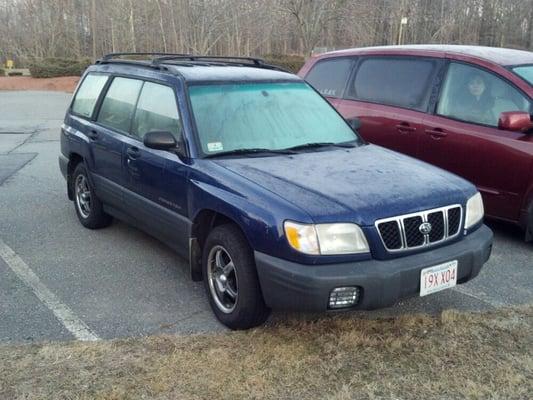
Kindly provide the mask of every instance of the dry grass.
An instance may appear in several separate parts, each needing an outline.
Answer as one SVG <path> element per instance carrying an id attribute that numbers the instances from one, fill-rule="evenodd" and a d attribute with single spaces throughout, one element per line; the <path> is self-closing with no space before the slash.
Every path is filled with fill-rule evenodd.
<path id="1" fill-rule="evenodd" d="M 188 336 L 165 336 L 86 343 L 79 342 L 0 347 L 0 399 L 32 399 L 41 398 L 68 399 L 230 399 L 253 398 L 284 399 L 441 399 L 526 399 L 533 394 L 533 305 L 481 314 L 447 311 L 436 317 L 424 316 L 406 316 L 382 319 L 357 319 L 352 313 L 311 322 L 292 321 L 272 327 L 227 334 Z"/>

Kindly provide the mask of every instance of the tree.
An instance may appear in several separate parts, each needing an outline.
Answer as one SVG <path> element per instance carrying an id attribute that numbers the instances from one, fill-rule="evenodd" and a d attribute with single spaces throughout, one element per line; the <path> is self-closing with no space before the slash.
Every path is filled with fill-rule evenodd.
<path id="1" fill-rule="evenodd" d="M 294 19 L 301 43 L 301 49 L 303 54 L 310 55 L 313 49 L 320 41 L 329 23 L 337 16 L 336 11 L 340 2 L 336 1 L 308 0 L 287 0 L 281 3 L 281 9 L 288 14 Z"/>
<path id="2" fill-rule="evenodd" d="M 528 49 L 533 49 L 533 0 L 276 0 L 0 0 L 0 62 L 13 57 L 19 64 L 30 57 L 100 57 L 105 53 L 117 51 L 168 51 L 184 53 L 230 55 L 256 55 L 278 53 L 309 55 L 317 47 L 340 48 L 392 44 L 396 42 L 401 17 L 408 17 L 408 23 L 403 32 L 403 43 L 448 43 L 500 45 Z"/>

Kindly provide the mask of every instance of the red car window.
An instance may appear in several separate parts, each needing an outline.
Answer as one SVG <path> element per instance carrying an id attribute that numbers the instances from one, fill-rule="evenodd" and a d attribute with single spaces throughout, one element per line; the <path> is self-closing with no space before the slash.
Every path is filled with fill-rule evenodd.
<path id="1" fill-rule="evenodd" d="M 506 111 L 525 111 L 530 112 L 530 101 L 511 85 L 495 75 L 475 67 L 460 63 L 451 63 L 446 78 L 437 110 L 437 114 L 464 121 L 497 127 L 500 114 Z"/>

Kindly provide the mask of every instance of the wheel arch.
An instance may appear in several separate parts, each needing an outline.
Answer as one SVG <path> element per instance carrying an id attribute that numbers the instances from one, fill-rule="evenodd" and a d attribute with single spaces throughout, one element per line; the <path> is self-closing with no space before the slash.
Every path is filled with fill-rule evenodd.
<path id="1" fill-rule="evenodd" d="M 202 253 L 205 242 L 211 230 L 218 226 L 226 224 L 231 224 L 238 228 L 250 245 L 250 242 L 245 232 L 242 228 L 237 219 L 220 211 L 207 208 L 205 208 L 198 211 L 192 222 L 189 246 L 189 255 L 191 279 L 194 281 L 201 281 L 203 278 L 201 265 Z"/>

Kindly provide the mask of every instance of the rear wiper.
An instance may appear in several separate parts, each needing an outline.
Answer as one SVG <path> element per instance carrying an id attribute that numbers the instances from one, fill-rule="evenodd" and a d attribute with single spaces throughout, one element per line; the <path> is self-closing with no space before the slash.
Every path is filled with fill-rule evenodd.
<path id="1" fill-rule="evenodd" d="M 324 147 L 330 147 L 332 146 L 337 147 L 348 148 L 352 148 L 356 146 L 353 142 L 343 142 L 339 143 L 329 142 L 316 142 L 312 143 L 308 143 L 291 147 L 290 147 L 284 150 L 298 150 L 315 148 Z"/>
<path id="2" fill-rule="evenodd" d="M 204 156 L 204 158 L 213 158 L 222 156 L 237 155 L 244 155 L 265 153 L 276 154 L 296 154 L 296 152 L 289 149 L 278 149 L 256 148 L 243 148 L 241 149 L 237 149 L 219 152 L 211 154 Z"/>

